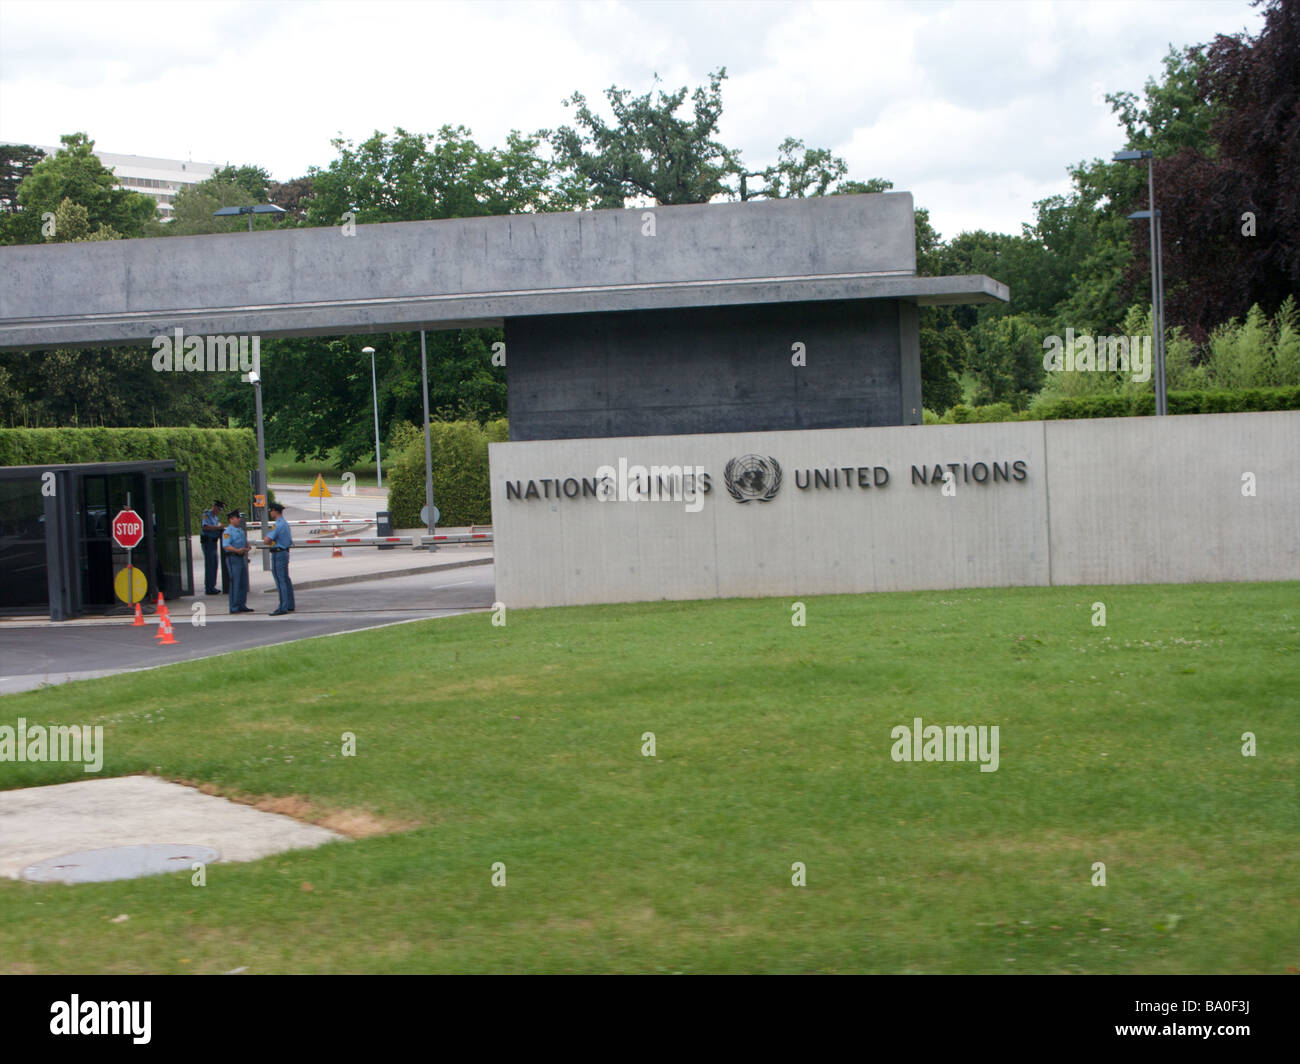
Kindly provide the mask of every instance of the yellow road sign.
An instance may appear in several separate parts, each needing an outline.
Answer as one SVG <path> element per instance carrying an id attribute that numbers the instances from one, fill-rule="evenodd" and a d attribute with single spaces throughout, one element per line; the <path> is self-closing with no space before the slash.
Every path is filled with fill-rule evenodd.
<path id="1" fill-rule="evenodd" d="M 318 474 L 315 482 L 309 494 L 310 498 L 328 498 L 333 496 L 325 483 L 322 475 Z"/>
<path id="2" fill-rule="evenodd" d="M 147 579 L 141 570 L 133 566 L 123 568 L 117 573 L 114 579 L 114 586 L 117 597 L 128 604 L 133 604 L 142 600 L 147 593 L 148 589 Z"/>
<path id="3" fill-rule="evenodd" d="M 262 508 L 266 506 L 266 496 L 263 494 L 254 494 L 254 508 Z"/>

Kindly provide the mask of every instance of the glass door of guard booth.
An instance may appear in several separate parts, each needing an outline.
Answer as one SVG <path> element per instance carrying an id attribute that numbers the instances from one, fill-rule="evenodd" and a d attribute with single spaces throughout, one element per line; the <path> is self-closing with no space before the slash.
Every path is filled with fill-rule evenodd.
<path id="1" fill-rule="evenodd" d="M 145 539 L 130 552 L 131 564 L 143 573 L 147 581 L 146 599 L 153 600 L 160 590 L 168 600 L 192 595 L 192 563 L 188 524 L 188 488 L 185 473 L 133 473 L 81 475 L 77 499 L 78 560 L 80 571 L 78 611 L 101 612 L 125 605 L 115 596 L 114 579 L 127 565 L 128 552 L 113 541 L 111 527 L 114 517 L 129 504 L 145 520 Z"/>
<path id="2" fill-rule="evenodd" d="M 147 504 L 145 494 L 146 478 L 144 473 L 86 473 L 79 476 L 79 488 L 76 494 L 78 509 L 74 516 L 77 533 L 77 555 L 79 570 L 77 611 L 101 612 L 122 605 L 114 593 L 114 576 L 126 565 L 127 552 L 113 542 L 111 528 L 113 518 L 127 505 L 128 497 L 133 508 L 143 514 Z M 151 571 L 146 562 L 149 545 L 147 538 L 132 554 L 132 563 L 147 574 Z"/>
<path id="3" fill-rule="evenodd" d="M 155 596 L 160 590 L 168 600 L 193 595 L 192 560 L 192 543 L 190 538 L 188 480 L 184 473 L 173 472 L 148 475 L 148 506 L 152 521 L 146 520 L 151 546 L 149 577 L 150 595 Z"/>

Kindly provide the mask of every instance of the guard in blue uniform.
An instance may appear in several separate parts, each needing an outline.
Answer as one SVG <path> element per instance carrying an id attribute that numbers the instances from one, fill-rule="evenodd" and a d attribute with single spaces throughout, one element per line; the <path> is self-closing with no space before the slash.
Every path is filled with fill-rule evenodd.
<path id="1" fill-rule="evenodd" d="M 276 616 L 294 612 L 295 607 L 294 590 L 289 574 L 289 552 L 292 547 L 292 536 L 290 527 L 283 516 L 283 505 L 273 503 L 268 506 L 268 514 L 274 516 L 275 522 L 272 528 L 267 534 L 266 541 L 270 544 L 272 573 L 279 596 L 279 606 L 269 615 Z"/>
<path id="2" fill-rule="evenodd" d="M 212 503 L 211 508 L 203 512 L 201 522 L 201 545 L 204 558 L 205 581 L 204 586 L 206 595 L 216 595 L 228 592 L 228 571 L 227 562 L 222 551 L 222 527 L 220 513 L 224 505 L 219 499 Z M 221 575 L 221 589 L 217 589 L 217 576 L 219 566 Z"/>
<path id="3" fill-rule="evenodd" d="M 223 552 L 228 559 L 230 580 L 229 589 L 229 613 L 255 612 L 246 605 L 248 591 L 248 555 L 251 549 L 248 544 L 247 537 L 242 525 L 243 514 L 236 509 L 227 515 L 228 525 L 222 536 Z"/>

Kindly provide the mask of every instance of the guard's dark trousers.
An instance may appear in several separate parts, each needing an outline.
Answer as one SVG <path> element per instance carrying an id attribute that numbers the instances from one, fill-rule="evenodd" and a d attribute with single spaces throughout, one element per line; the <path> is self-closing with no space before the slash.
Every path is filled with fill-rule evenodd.
<path id="1" fill-rule="evenodd" d="M 230 580 L 229 591 L 229 608 L 231 613 L 239 612 L 245 608 L 248 591 L 248 578 L 249 570 L 247 557 L 240 555 L 228 555 Z"/>
<path id="2" fill-rule="evenodd" d="M 204 577 L 205 592 L 214 595 L 217 591 L 217 580 L 218 566 L 222 564 L 219 538 L 204 536 L 200 538 L 204 559 Z M 222 582 L 226 586 L 225 574 L 223 565 Z"/>
<path id="3" fill-rule="evenodd" d="M 289 574 L 289 550 L 274 549 L 271 556 L 272 573 L 279 596 L 279 611 L 290 611 L 295 609 L 294 589 Z"/>

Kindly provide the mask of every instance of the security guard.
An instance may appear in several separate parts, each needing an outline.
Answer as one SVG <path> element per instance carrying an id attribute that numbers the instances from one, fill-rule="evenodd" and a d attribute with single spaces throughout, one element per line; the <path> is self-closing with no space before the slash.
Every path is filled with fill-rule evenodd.
<path id="1" fill-rule="evenodd" d="M 289 562 L 288 554 L 292 546 L 292 537 L 290 528 L 283 516 L 283 506 L 277 503 L 271 503 L 268 507 L 268 514 L 274 515 L 275 521 L 274 525 L 267 535 L 266 542 L 270 544 L 272 573 L 279 596 L 279 607 L 269 615 L 276 616 L 294 612 L 295 608 L 294 589 L 288 572 Z"/>
<path id="2" fill-rule="evenodd" d="M 205 579 L 205 593 L 211 596 L 228 592 L 228 564 L 221 550 L 222 538 L 222 528 L 220 514 L 224 504 L 221 500 L 214 500 L 210 509 L 203 512 L 201 522 L 201 545 L 204 557 Z M 218 565 L 221 572 L 221 590 L 216 589 Z"/>
<path id="3" fill-rule="evenodd" d="M 248 544 L 246 534 L 242 526 L 242 513 L 236 509 L 227 515 L 228 525 L 222 536 L 223 552 L 228 559 L 230 579 L 229 590 L 229 613 L 255 612 L 246 603 L 248 588 L 248 555 L 251 549 Z"/>

